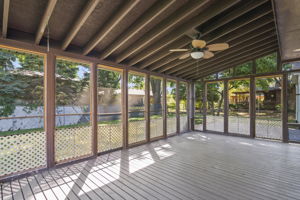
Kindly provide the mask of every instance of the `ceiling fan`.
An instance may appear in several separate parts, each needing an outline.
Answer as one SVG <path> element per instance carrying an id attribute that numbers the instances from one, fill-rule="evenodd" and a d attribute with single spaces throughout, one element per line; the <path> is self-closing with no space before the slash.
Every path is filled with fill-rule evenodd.
<path id="1" fill-rule="evenodd" d="M 174 52 L 188 52 L 179 57 L 179 59 L 185 59 L 189 57 L 190 56 L 194 59 L 201 59 L 199 58 L 207 59 L 212 58 L 214 55 L 213 51 L 221 51 L 229 48 L 229 44 L 227 43 L 218 43 L 214 44 L 206 45 L 206 42 L 203 40 L 198 39 L 199 37 L 198 35 L 197 39 L 192 40 L 192 42 L 190 48 L 191 49 L 172 49 L 169 51 Z"/>

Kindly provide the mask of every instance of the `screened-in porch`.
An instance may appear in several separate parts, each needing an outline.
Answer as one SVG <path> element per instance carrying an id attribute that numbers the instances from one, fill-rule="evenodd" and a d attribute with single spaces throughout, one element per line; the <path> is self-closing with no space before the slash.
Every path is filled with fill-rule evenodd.
<path id="1" fill-rule="evenodd" d="M 0 61 L 0 199 L 300 199 L 299 188 L 300 114 L 299 84 L 300 64 L 300 44 L 297 32 L 299 18 L 297 14 L 299 5 L 293 0 L 286 2 L 274 0 L 226 0 L 222 1 L 208 0 L 116 0 L 112 1 L 106 0 L 2 0 L 0 4 L 1 15 Z"/>

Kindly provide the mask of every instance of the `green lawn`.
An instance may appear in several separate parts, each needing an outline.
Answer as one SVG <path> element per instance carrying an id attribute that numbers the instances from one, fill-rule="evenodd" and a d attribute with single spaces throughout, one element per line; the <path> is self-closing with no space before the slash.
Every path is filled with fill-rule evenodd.
<path id="1" fill-rule="evenodd" d="M 23 134 L 35 132 L 43 132 L 44 130 L 44 128 L 34 128 L 36 129 L 31 129 L 17 130 L 0 132 L 0 136 L 18 135 Z M 59 126 L 55 128 L 58 130 L 68 128 L 74 128 L 78 127 L 89 126 L 90 124 L 88 121 L 87 123 L 82 123 L 69 125 Z M 98 121 L 98 124 L 101 125 L 106 125 L 117 124 L 122 123 L 122 120 L 110 120 L 104 121 Z M 146 119 L 143 117 L 131 117 L 130 119 L 129 117 L 129 122 L 140 121 L 142 121 Z M 152 114 L 151 119 L 157 119 L 163 117 L 159 115 L 153 115 Z"/>

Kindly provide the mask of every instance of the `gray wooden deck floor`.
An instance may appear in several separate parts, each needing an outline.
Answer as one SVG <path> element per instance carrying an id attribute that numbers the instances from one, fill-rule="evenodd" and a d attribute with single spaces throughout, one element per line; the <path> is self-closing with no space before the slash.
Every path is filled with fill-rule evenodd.
<path id="1" fill-rule="evenodd" d="M 172 200 L 179 199 L 263 199 L 300 199 L 300 145 L 242 138 L 200 133 L 188 133 L 185 134 L 127 150 L 114 152 L 94 159 L 65 167 L 51 170 L 21 179 L 2 185 L 1 194 L 1 199 L 111 199 L 168 199 Z"/>

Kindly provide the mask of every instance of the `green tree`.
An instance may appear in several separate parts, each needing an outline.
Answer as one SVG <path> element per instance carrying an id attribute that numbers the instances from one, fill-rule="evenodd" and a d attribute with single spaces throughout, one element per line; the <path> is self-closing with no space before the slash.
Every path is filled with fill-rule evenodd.
<path id="1" fill-rule="evenodd" d="M 187 84 L 180 82 L 179 85 L 179 96 L 180 110 L 186 110 L 187 108 L 186 109 L 187 101 Z"/>
<path id="2" fill-rule="evenodd" d="M 150 78 L 151 90 L 152 90 L 153 100 L 153 107 L 151 108 L 154 115 L 155 114 L 159 114 L 161 112 L 162 108 L 161 96 L 162 94 L 162 80 L 158 78 Z"/>
<path id="3" fill-rule="evenodd" d="M 223 93 L 224 93 L 222 87 L 220 87 L 219 83 L 210 83 L 207 87 L 207 97 L 208 105 L 213 115 L 215 115 L 215 107 L 217 104 L 217 115 L 219 115 L 222 107 L 224 98 Z M 276 52 L 272 54 L 268 55 L 258 59 L 256 59 L 256 69 L 257 73 L 262 73 L 275 72 L 277 69 L 277 57 Z M 234 67 L 234 70 L 225 70 L 219 73 L 223 77 L 229 77 L 234 75 L 238 76 L 243 75 L 248 75 L 252 73 L 252 62 L 248 62 Z M 281 86 L 281 77 L 273 77 L 271 78 L 257 79 L 256 83 L 256 87 L 266 91 L 270 89 L 270 85 L 273 83 L 274 79 L 276 83 L 276 88 Z M 240 80 L 234 82 L 228 90 L 240 87 L 240 85 L 247 84 L 248 81 Z M 208 80 L 215 79 L 215 75 L 210 75 L 204 79 Z"/>
<path id="4" fill-rule="evenodd" d="M 121 75 L 119 72 L 111 71 L 112 70 L 99 69 L 97 73 L 97 81 L 98 87 L 112 88 L 116 89 L 120 89 L 120 85 Z"/>
<path id="5" fill-rule="evenodd" d="M 263 73 L 276 72 L 277 70 L 277 54 L 275 53 L 268 55 L 257 59 L 255 60 L 256 64 L 256 72 L 259 73 Z"/>
<path id="6" fill-rule="evenodd" d="M 216 102 L 218 106 L 217 109 L 217 116 L 220 114 L 221 108 L 223 104 L 223 100 L 224 96 L 223 93 L 224 93 L 224 89 L 221 83 L 220 82 L 217 82 L 213 83 L 207 84 L 207 96 L 208 110 L 210 110 L 212 115 L 215 115 L 215 104 Z"/>
<path id="7" fill-rule="evenodd" d="M 89 66 L 79 63 L 69 61 L 65 60 L 59 60 L 59 58 L 56 62 L 56 102 L 57 106 L 76 105 L 78 104 L 80 98 L 85 90 L 88 90 L 90 82 L 89 83 L 90 77 L 89 78 L 90 74 Z"/>
<path id="8" fill-rule="evenodd" d="M 234 74 L 235 76 L 250 75 L 252 72 L 252 62 L 246 62 L 248 63 L 244 63 L 235 67 L 234 70 Z"/>
<path id="9" fill-rule="evenodd" d="M 39 56 L 30 54 L 16 52 L 3 49 L 0 52 L 0 116 L 7 116 L 11 115 L 14 111 L 17 105 L 24 106 L 24 111 L 29 112 L 44 104 L 43 103 L 43 58 Z"/>
<path id="10" fill-rule="evenodd" d="M 145 87 L 145 77 L 141 75 L 138 75 L 130 73 L 129 72 L 128 77 L 129 88 L 136 89 L 144 89 Z"/>

